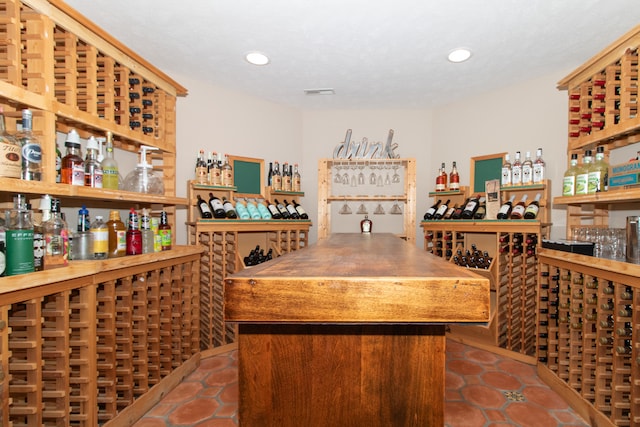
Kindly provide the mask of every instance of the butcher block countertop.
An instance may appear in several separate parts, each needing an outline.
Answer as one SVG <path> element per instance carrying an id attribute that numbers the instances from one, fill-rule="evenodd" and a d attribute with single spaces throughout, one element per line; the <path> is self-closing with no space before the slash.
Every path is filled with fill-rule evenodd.
<path id="1" fill-rule="evenodd" d="M 254 267 L 245 269 L 226 278 L 225 283 L 225 317 L 227 321 L 245 323 L 341 323 L 348 324 L 489 322 L 490 286 L 489 279 L 439 258 L 392 234 L 375 233 L 371 234 L 346 233 L 332 235 L 302 250 L 292 252 Z"/>

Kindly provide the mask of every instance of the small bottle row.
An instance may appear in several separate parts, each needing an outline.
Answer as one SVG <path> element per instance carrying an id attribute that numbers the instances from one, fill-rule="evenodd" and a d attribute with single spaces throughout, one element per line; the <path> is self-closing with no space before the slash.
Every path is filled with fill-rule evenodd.
<path id="1" fill-rule="evenodd" d="M 595 160 L 592 156 L 592 150 L 585 150 L 581 164 L 578 161 L 578 153 L 571 153 L 570 166 L 566 171 L 563 178 L 563 196 L 586 195 L 606 191 L 608 190 L 608 181 L 609 165 L 605 158 L 603 145 L 596 148 Z"/>
<path id="2" fill-rule="evenodd" d="M 444 204 L 439 198 L 425 213 L 423 217 L 424 221 L 433 220 L 481 219 L 497 219 L 501 220 L 510 219 L 533 219 L 537 218 L 540 208 L 540 202 L 541 194 L 537 193 L 534 200 L 527 204 L 528 195 L 524 194 L 518 203 L 514 205 L 516 195 L 512 195 L 500 208 L 495 218 L 486 218 L 486 200 L 484 196 L 478 195 L 474 195 L 466 199 L 462 205 L 455 204 L 454 206 L 450 206 L 450 198 Z"/>
<path id="3" fill-rule="evenodd" d="M 230 187 L 234 187 L 234 176 L 233 167 L 230 162 L 228 154 L 222 155 L 222 153 L 212 152 L 208 153 L 208 157 L 205 161 L 205 151 L 201 149 L 198 155 L 195 166 L 195 182 L 202 185 L 225 186 Z"/>
<path id="4" fill-rule="evenodd" d="M 453 160 L 451 170 L 449 174 L 447 175 L 445 163 L 443 161 L 436 177 L 436 183 L 435 190 L 436 192 L 447 191 L 460 191 L 460 181 L 459 174 L 457 168 L 456 162 Z"/>
<path id="5" fill-rule="evenodd" d="M 521 151 L 516 151 L 513 163 L 511 163 L 509 154 L 505 155 L 501 173 L 501 186 L 516 186 L 540 184 L 544 182 L 546 165 L 542 157 L 542 149 L 538 148 L 536 152 L 536 159 L 532 160 L 530 151 L 526 152 L 524 161 L 521 160 Z"/>
<path id="6" fill-rule="evenodd" d="M 464 235 L 463 233 L 448 231 L 437 231 L 435 232 L 430 230 L 426 232 L 425 237 L 428 249 L 432 253 L 440 257 L 444 257 L 449 260 L 453 255 L 453 248 L 464 241 Z"/>
<path id="7" fill-rule="evenodd" d="M 269 162 L 269 168 L 267 178 L 267 185 L 271 187 L 273 191 L 296 192 L 301 192 L 301 176 L 299 170 L 298 164 L 292 165 L 286 162 L 280 167 L 279 161 Z"/>
<path id="8" fill-rule="evenodd" d="M 267 253 L 264 253 L 264 249 L 257 245 L 256 247 L 250 251 L 249 255 L 243 258 L 245 266 L 252 266 L 260 264 L 273 259 L 273 249 L 269 249 Z"/>
<path id="9" fill-rule="evenodd" d="M 236 199 L 235 204 L 225 197 L 219 198 L 210 191 L 208 201 L 204 200 L 201 195 L 197 195 L 197 205 L 201 218 L 206 219 L 228 219 L 255 220 L 288 219 L 308 219 L 309 217 L 303 207 L 294 200 L 288 202 L 285 198 L 284 203 L 280 203 L 278 199 L 274 199 L 275 204 L 266 200 L 258 199 L 260 200 L 242 198 Z"/>
<path id="10" fill-rule="evenodd" d="M 128 229 L 121 220 L 119 211 L 111 210 L 108 222 L 104 221 L 102 216 L 97 215 L 94 222 L 90 220 L 89 212 L 84 206 L 78 213 L 78 221 L 77 232 L 72 232 L 61 209 L 60 200 L 46 195 L 41 198 L 39 209 L 42 216 L 34 216 L 31 206 L 24 195 L 19 194 L 14 197 L 14 208 L 6 211 L 4 220 L 0 224 L 0 276 L 10 276 L 66 266 L 70 260 L 102 259 L 156 252 L 171 249 L 172 235 L 166 211 L 162 211 L 159 220 L 150 216 L 148 209 L 142 209 L 142 219 L 133 208 L 129 212 Z"/>
<path id="11" fill-rule="evenodd" d="M 513 234 L 504 233 L 499 236 L 500 247 L 499 248 L 499 252 L 503 254 L 508 254 L 517 255 L 524 254 L 530 257 L 536 255 L 536 250 L 538 243 L 538 235 L 534 233 L 511 233 Z"/>
<path id="12" fill-rule="evenodd" d="M 493 259 L 489 254 L 488 251 L 480 251 L 477 247 L 475 243 L 471 244 L 471 249 L 466 249 L 463 253 L 463 249 L 458 249 L 452 259 L 453 262 L 457 265 L 469 268 L 484 269 L 490 269 Z"/>

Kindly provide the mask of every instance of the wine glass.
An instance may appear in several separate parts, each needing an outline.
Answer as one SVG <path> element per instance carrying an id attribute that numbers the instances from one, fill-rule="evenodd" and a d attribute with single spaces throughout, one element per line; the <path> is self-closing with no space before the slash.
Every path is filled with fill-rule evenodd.
<path id="1" fill-rule="evenodd" d="M 385 214 L 385 212 L 383 207 L 381 203 L 378 203 L 378 204 L 375 210 L 374 209 L 374 214 L 383 215 Z"/>
<path id="2" fill-rule="evenodd" d="M 399 205 L 397 199 L 391 209 L 390 213 L 394 215 L 400 215 L 402 214 L 402 210 Z"/>
<path id="3" fill-rule="evenodd" d="M 372 185 L 376 185 L 377 181 L 377 178 L 375 173 L 376 165 L 374 164 L 370 164 L 369 167 L 371 169 L 371 173 L 369 177 L 369 184 Z"/>
<path id="4" fill-rule="evenodd" d="M 346 201 L 345 201 L 343 206 L 342 207 L 339 212 L 339 214 L 352 214 L 352 211 Z"/>
<path id="5" fill-rule="evenodd" d="M 364 185 L 365 183 L 365 176 L 363 172 L 365 166 L 364 162 L 358 165 L 358 170 L 359 168 L 360 172 L 358 175 L 358 185 Z"/>
<path id="6" fill-rule="evenodd" d="M 359 214 L 368 214 L 368 211 L 364 203 L 361 203 L 356 213 Z"/>
<path id="7" fill-rule="evenodd" d="M 340 173 L 341 166 L 340 164 L 336 164 L 335 167 L 335 172 L 334 183 L 338 184 L 342 183 L 342 177 Z"/>
<path id="8" fill-rule="evenodd" d="M 400 181 L 400 174 L 399 176 L 398 171 L 399 165 L 396 163 L 394 163 L 392 167 L 392 168 L 394 171 L 393 177 L 392 178 L 392 182 L 395 183 L 399 183 Z"/>

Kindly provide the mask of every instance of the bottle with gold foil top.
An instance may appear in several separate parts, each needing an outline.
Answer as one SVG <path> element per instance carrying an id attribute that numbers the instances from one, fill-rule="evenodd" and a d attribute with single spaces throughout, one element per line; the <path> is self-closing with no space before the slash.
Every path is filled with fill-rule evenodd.
<path id="1" fill-rule="evenodd" d="M 372 232 L 372 222 L 368 217 L 368 215 L 365 215 L 365 218 L 361 221 L 360 225 L 361 229 L 361 232 L 367 234 Z"/>
<path id="2" fill-rule="evenodd" d="M 107 223 L 108 233 L 108 258 L 122 257 L 126 255 L 126 232 L 124 224 L 121 220 L 119 211 L 115 210 L 110 211 L 109 220 Z"/>
<path id="3" fill-rule="evenodd" d="M 5 119 L 2 108 L 0 106 L 0 177 L 21 178 L 22 166 L 21 146 L 20 142 L 6 131 L 5 123 Z"/>

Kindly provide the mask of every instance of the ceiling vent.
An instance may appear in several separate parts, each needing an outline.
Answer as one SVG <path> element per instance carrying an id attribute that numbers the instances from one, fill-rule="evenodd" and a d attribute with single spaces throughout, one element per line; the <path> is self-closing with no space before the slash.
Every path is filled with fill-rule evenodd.
<path id="1" fill-rule="evenodd" d="M 335 93 L 334 89 L 330 88 L 323 88 L 319 89 L 305 89 L 304 92 L 307 95 L 334 95 Z"/>

